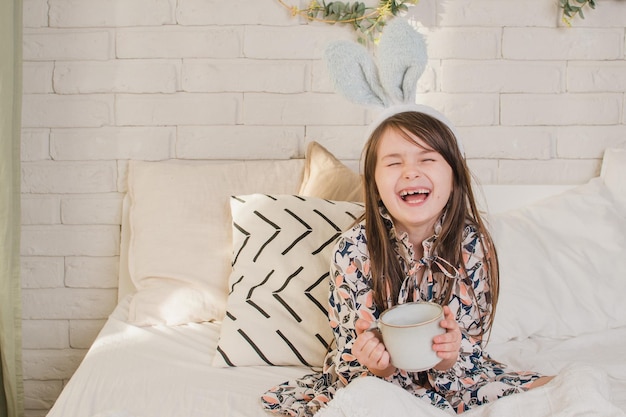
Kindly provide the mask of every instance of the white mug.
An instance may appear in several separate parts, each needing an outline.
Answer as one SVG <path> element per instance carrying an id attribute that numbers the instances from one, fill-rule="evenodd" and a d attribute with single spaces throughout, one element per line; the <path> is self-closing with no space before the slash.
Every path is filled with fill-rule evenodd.
<path id="1" fill-rule="evenodd" d="M 377 327 L 381 330 L 383 342 L 390 355 L 391 361 L 395 367 L 408 371 L 423 371 L 431 368 L 441 361 L 432 348 L 433 339 L 436 335 L 445 333 L 445 329 L 441 327 L 440 323 L 443 319 L 443 308 L 438 304 L 430 302 L 410 302 L 403 304 L 397 305 L 383 312 L 379 318 Z"/>

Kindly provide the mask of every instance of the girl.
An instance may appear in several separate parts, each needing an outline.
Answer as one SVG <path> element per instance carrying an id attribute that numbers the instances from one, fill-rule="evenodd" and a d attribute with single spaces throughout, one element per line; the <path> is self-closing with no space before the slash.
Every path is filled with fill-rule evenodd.
<path id="1" fill-rule="evenodd" d="M 498 266 L 495 248 L 476 207 L 471 188 L 470 175 L 455 135 L 444 117 L 428 108 L 412 106 L 413 110 L 392 114 L 374 128 L 364 149 L 365 212 L 357 225 L 343 234 L 334 248 L 331 269 L 329 321 L 335 336 L 335 349 L 327 355 L 322 373 L 309 375 L 273 388 L 262 397 L 263 405 L 268 410 L 293 416 L 311 416 L 334 396 L 337 390 L 360 376 L 375 375 L 399 386 L 436 407 L 456 414 L 501 397 L 544 384 L 551 379 L 532 372 L 517 373 L 509 371 L 483 351 L 483 344 L 494 320 L 498 295 Z M 441 360 L 433 369 L 421 372 L 409 372 L 393 366 L 378 332 L 367 330 L 383 311 L 397 304 L 420 300 L 437 302 L 444 306 L 444 319 L 440 324 L 447 332 L 434 337 L 432 347 Z"/>

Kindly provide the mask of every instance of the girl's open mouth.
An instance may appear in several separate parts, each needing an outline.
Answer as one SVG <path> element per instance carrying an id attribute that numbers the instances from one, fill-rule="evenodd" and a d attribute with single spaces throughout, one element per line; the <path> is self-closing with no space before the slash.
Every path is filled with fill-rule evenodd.
<path id="1" fill-rule="evenodd" d="M 425 189 L 417 189 L 419 190 L 404 191 L 400 192 L 400 198 L 404 201 L 410 203 L 419 203 L 424 201 L 430 196 L 430 191 Z"/>

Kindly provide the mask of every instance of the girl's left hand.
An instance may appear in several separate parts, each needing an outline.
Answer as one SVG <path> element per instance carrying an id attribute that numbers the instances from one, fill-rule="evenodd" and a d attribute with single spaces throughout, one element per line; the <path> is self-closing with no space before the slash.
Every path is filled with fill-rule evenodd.
<path id="1" fill-rule="evenodd" d="M 444 306 L 444 319 L 441 321 L 440 326 L 446 329 L 446 332 L 433 338 L 433 342 L 432 349 L 436 352 L 438 357 L 442 359 L 434 368 L 440 371 L 444 371 L 449 369 L 458 361 L 462 337 L 459 326 L 449 306 Z"/>

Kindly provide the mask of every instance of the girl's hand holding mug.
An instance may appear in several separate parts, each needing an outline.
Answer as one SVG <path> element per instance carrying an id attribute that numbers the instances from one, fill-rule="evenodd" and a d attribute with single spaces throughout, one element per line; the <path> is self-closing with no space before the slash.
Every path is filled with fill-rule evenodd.
<path id="1" fill-rule="evenodd" d="M 372 331 L 368 331 L 372 323 L 362 319 L 357 319 L 355 326 L 357 337 L 352 348 L 352 353 L 361 365 L 367 367 L 369 371 L 378 376 L 383 377 L 389 376 L 395 371 L 395 367 L 390 363 L 390 356 L 382 342 L 380 334 L 377 330 Z"/>
<path id="2" fill-rule="evenodd" d="M 441 362 L 434 367 L 434 369 L 441 371 L 450 369 L 456 362 L 458 360 L 462 337 L 459 326 L 451 310 L 448 306 L 444 306 L 444 320 L 441 321 L 440 326 L 446 330 L 446 332 L 440 335 L 435 336 L 433 340 L 433 349 L 442 360 Z"/>
<path id="3" fill-rule="evenodd" d="M 377 330 L 370 331 L 372 323 L 363 319 L 358 319 L 355 324 L 355 328 L 357 336 L 352 348 L 352 353 L 359 362 L 375 375 L 383 377 L 389 376 L 395 372 L 395 366 L 391 364 L 390 354 L 385 347 L 380 332 Z M 462 339 L 460 329 L 454 315 L 448 306 L 443 306 L 443 319 L 440 323 L 440 327 L 445 329 L 445 333 L 440 334 L 434 337 L 432 341 L 432 349 L 442 361 L 434 365 L 434 369 L 442 371 L 450 369 L 458 360 L 461 342 Z"/>

